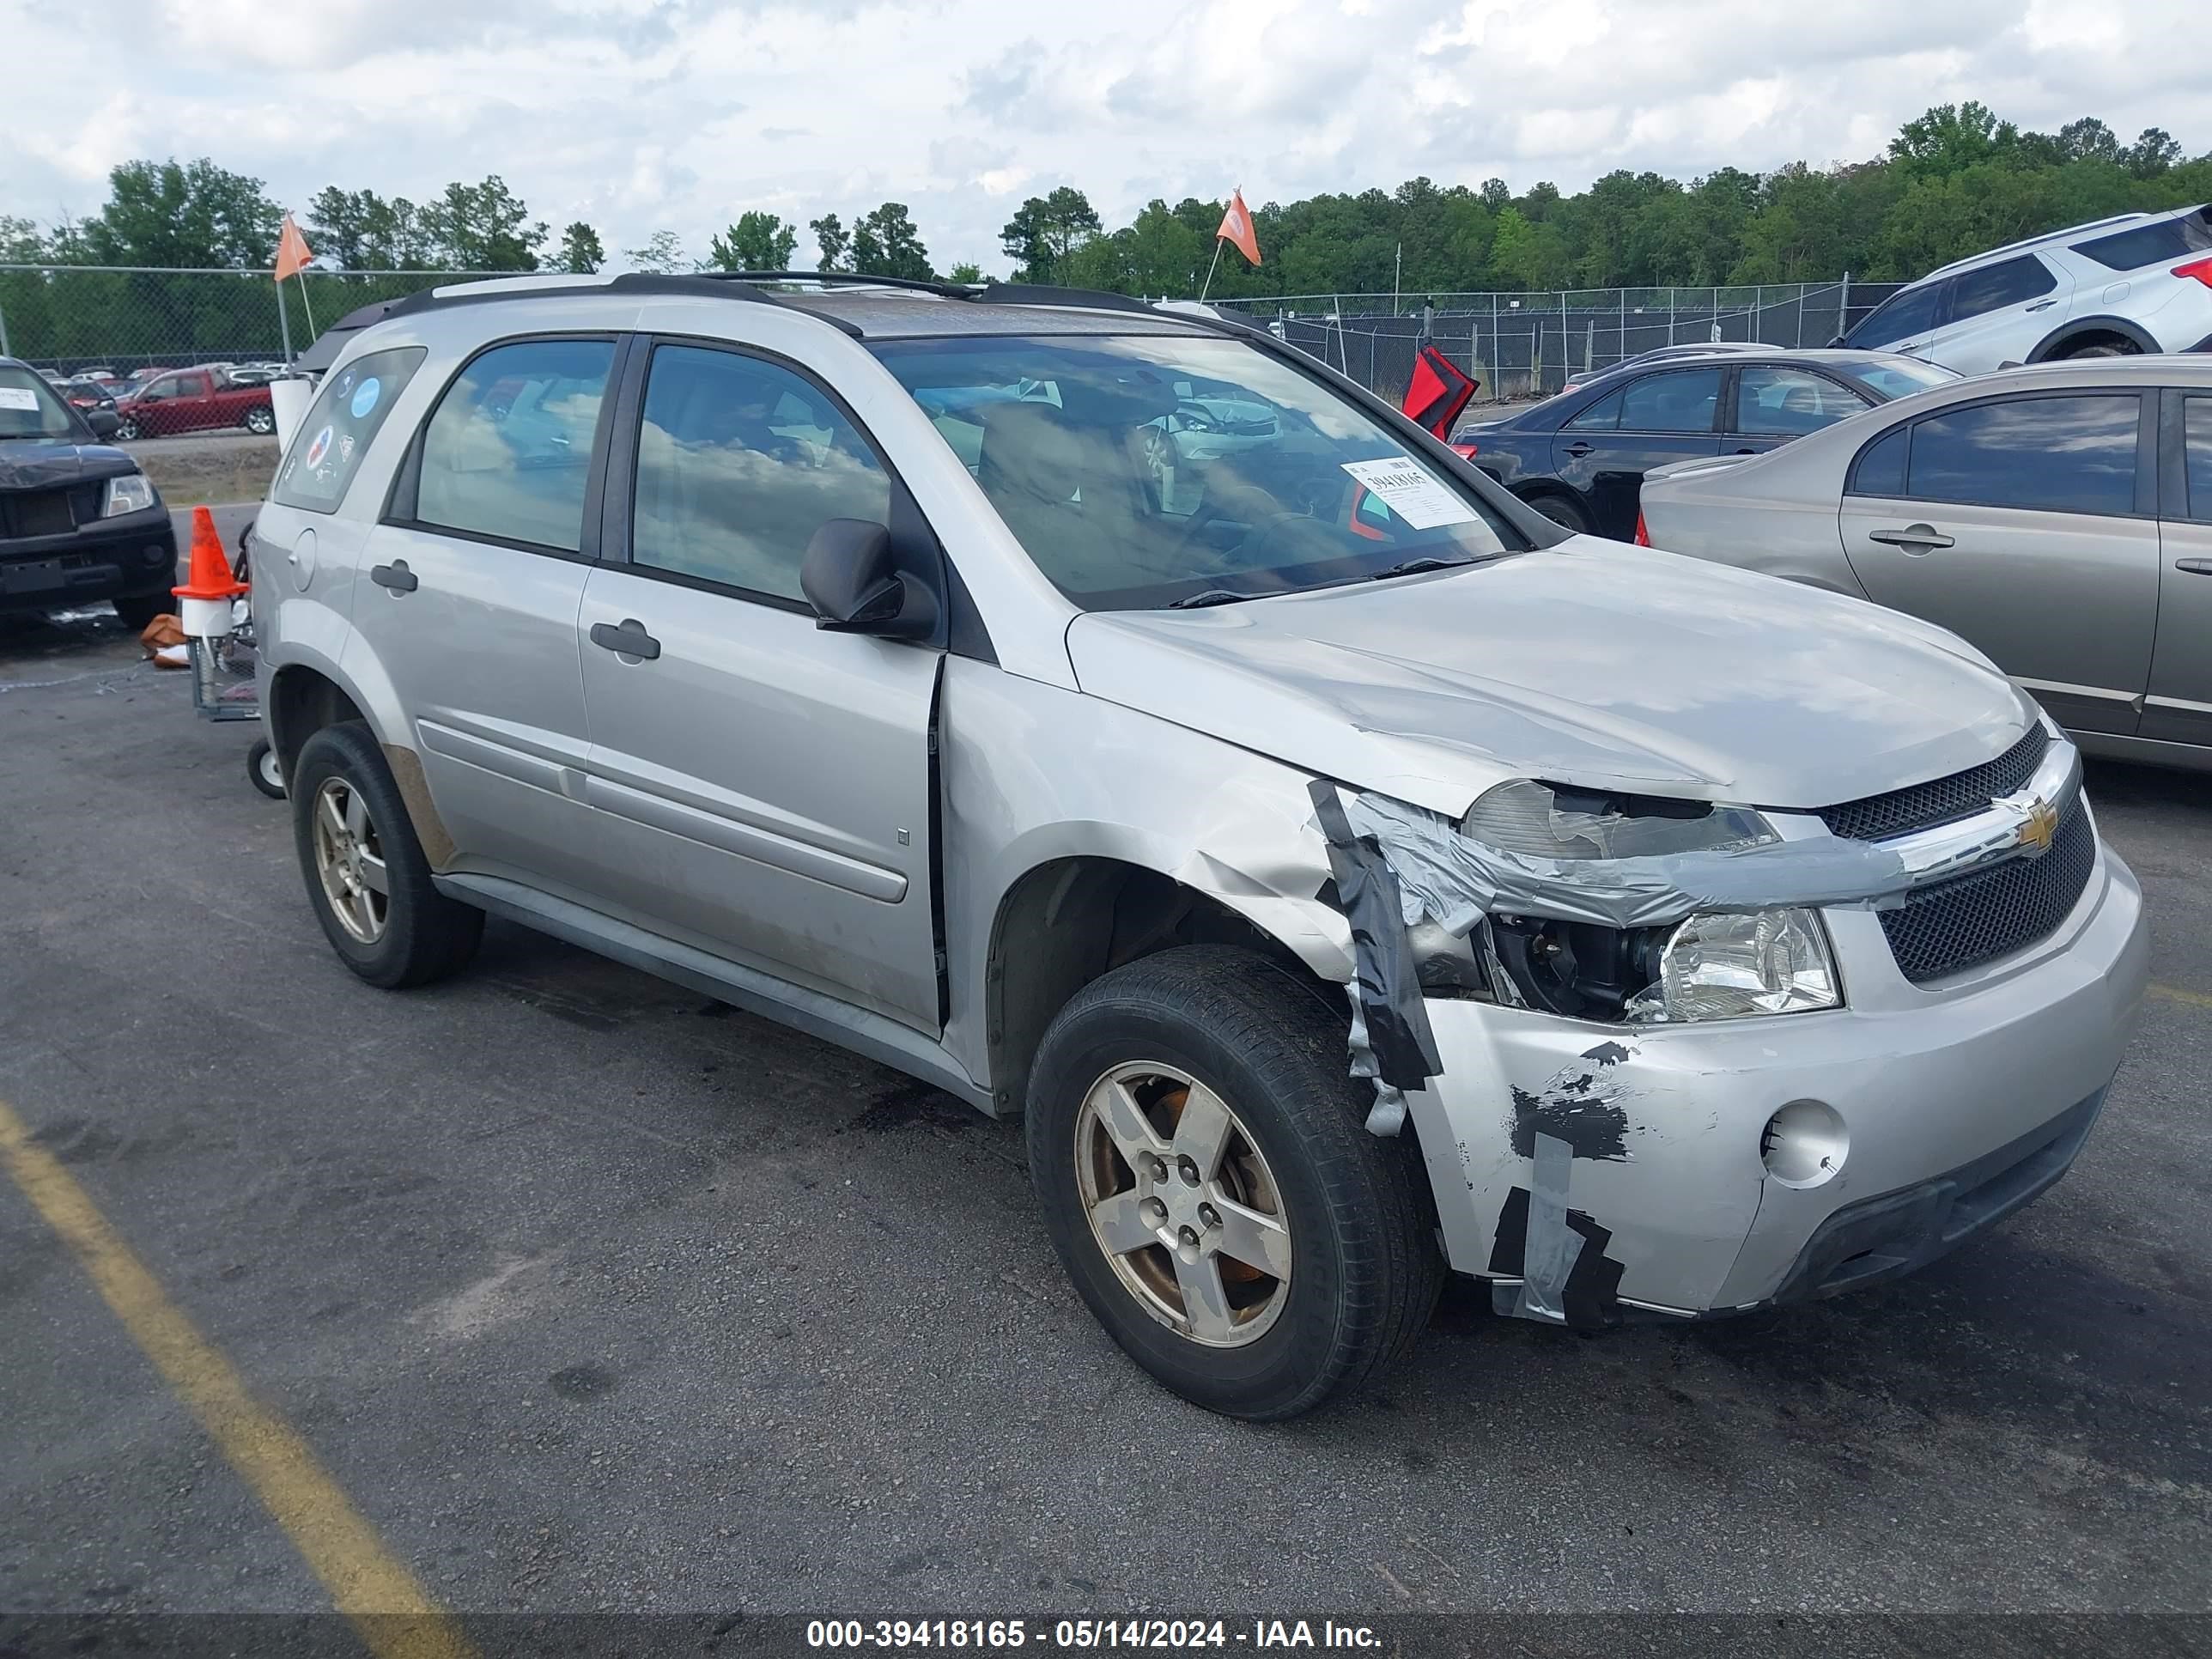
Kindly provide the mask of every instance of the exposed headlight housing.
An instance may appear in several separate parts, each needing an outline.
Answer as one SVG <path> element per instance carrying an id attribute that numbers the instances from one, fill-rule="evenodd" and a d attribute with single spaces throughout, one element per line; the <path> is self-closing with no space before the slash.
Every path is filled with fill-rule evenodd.
<path id="1" fill-rule="evenodd" d="M 1810 909 L 1791 908 L 1693 915 L 1675 927 L 1661 952 L 1656 981 L 1626 1002 L 1623 1016 L 1632 1023 L 1725 1019 L 1834 1008 L 1841 1005 L 1838 981 L 1820 916 Z"/>
<path id="2" fill-rule="evenodd" d="M 149 479 L 142 472 L 115 476 L 107 480 L 101 515 L 108 517 L 149 509 L 155 504 L 157 496 Z"/>
<path id="3" fill-rule="evenodd" d="M 1533 916 L 1494 914 L 1482 924 L 1489 949 L 1469 953 L 1493 963 L 1528 1006 L 1571 1018 L 1632 1023 L 1687 1022 L 1799 1012 L 1840 1006 L 1838 979 L 1822 925 L 1814 911 L 1794 908 L 1697 915 L 1671 927 L 1622 929 Z M 1577 861 L 1747 850 L 1780 840 L 1764 816 L 1750 809 L 1663 798 L 1564 788 L 1517 779 L 1486 791 L 1462 820 L 1461 833 L 1486 846 L 1526 857 Z M 1425 957 L 1422 978 L 1433 994 L 1455 992 L 1434 984 Z"/>

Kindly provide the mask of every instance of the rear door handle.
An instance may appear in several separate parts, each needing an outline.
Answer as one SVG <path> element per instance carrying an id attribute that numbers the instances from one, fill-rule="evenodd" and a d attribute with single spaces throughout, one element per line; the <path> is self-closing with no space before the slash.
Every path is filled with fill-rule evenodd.
<path id="1" fill-rule="evenodd" d="M 1915 524 L 1902 531 L 1887 530 L 1869 532 L 1869 540 L 1898 547 L 1908 551 L 1947 548 L 1954 546 L 1954 538 L 1936 531 L 1926 524 Z"/>
<path id="2" fill-rule="evenodd" d="M 371 580 L 397 594 L 415 592 L 420 581 L 404 560 L 395 560 L 390 564 L 376 566 L 370 572 Z"/>
<path id="3" fill-rule="evenodd" d="M 661 653 L 660 642 L 647 633 L 641 623 L 634 618 L 627 618 L 618 626 L 601 623 L 592 624 L 589 631 L 591 642 L 621 655 L 642 659 L 656 659 Z"/>
<path id="4" fill-rule="evenodd" d="M 2174 568 L 2178 570 L 2190 574 L 2212 574 L 2212 558 L 2191 557 L 2176 560 Z"/>
<path id="5" fill-rule="evenodd" d="M 2046 299 L 2025 307 L 2027 313 L 2038 313 L 2053 307 L 2057 302 L 2053 299 Z"/>
<path id="6" fill-rule="evenodd" d="M 1571 457 L 1578 459 L 1591 453 L 1594 447 L 1588 442 L 1577 441 L 1566 446 L 1565 453 Z"/>

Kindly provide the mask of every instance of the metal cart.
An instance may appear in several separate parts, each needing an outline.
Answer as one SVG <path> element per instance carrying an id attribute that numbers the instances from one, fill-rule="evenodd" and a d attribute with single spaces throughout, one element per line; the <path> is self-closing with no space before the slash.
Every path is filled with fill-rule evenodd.
<path id="1" fill-rule="evenodd" d="M 188 639 L 194 708 L 201 718 L 217 722 L 259 720 L 261 714 L 258 682 L 258 655 L 249 599 L 240 599 L 232 604 L 233 631 L 224 635 L 191 636 Z M 283 799 L 286 793 L 279 763 L 265 736 L 257 739 L 247 757 L 247 776 L 258 789 L 272 799 Z M 247 526 L 232 572 L 236 580 L 247 581 L 251 526 Z"/>

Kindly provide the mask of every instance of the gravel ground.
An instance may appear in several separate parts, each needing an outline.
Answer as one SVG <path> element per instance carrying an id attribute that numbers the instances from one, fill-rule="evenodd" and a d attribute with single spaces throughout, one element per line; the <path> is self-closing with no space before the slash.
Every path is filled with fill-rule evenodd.
<path id="1" fill-rule="evenodd" d="M 1443 1610 L 2204 1610 L 2212 1585 L 2212 1152 L 2203 1079 L 2212 1060 L 2212 788 L 2204 779 L 2112 766 L 2092 769 L 2101 820 L 2150 893 L 2160 986 L 2101 1126 L 2069 1179 L 2019 1217 L 1910 1281 L 1779 1315 L 1586 1339 L 1486 1316 L 1476 1295 L 1455 1290 L 1411 1365 L 1378 1395 L 1267 1430 L 1215 1419 L 1160 1393 L 1120 1357 L 1065 1285 L 1031 1206 L 1018 1132 L 870 1063 L 523 931 L 494 924 L 475 969 L 447 986 L 398 995 L 364 988 L 335 962 L 304 903 L 285 808 L 252 793 L 242 773 L 251 730 L 196 723 L 184 684 L 142 667 L 113 623 L 0 632 L 0 1092 L 84 1186 L 179 1305 L 295 1427 L 435 1596 L 454 1609 L 1381 1613 Z M 317 1608 L 324 1591 L 12 1185 L 0 1184 L 0 1610 Z"/>

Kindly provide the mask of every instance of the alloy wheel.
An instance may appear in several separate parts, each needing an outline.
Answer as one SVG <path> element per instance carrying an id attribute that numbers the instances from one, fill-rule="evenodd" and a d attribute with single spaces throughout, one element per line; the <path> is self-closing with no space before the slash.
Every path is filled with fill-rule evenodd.
<path id="1" fill-rule="evenodd" d="M 366 799 L 344 776 L 327 777 L 318 792 L 313 818 L 313 838 L 318 875 L 329 907 L 348 934 L 361 944 L 374 945 L 383 936 L 389 921 L 390 896 L 389 872 L 378 830 L 369 815 Z"/>
<path id="2" fill-rule="evenodd" d="M 1123 1285 L 1152 1316 L 1194 1342 L 1215 1347 L 1242 1346 L 1271 1329 L 1287 1300 L 1293 1263 L 1291 1233 L 1278 1185 L 1249 1130 L 1220 1097 L 1182 1070 L 1163 1062 L 1139 1061 L 1120 1065 L 1099 1079 L 1086 1094 L 1075 1126 L 1074 1152 L 1079 1189 L 1095 1240 Z"/>

